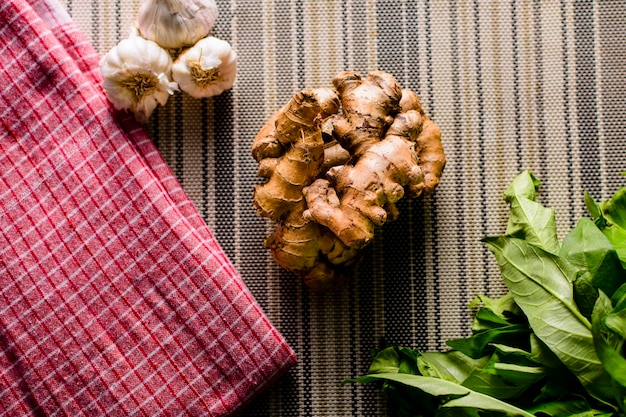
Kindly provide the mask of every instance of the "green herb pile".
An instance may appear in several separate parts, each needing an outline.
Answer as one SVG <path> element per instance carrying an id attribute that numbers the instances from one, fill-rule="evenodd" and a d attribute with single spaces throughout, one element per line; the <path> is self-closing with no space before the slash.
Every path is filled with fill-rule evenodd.
<path id="1" fill-rule="evenodd" d="M 587 193 L 584 200 L 591 217 L 583 217 L 562 241 L 558 240 L 554 211 L 535 201 L 539 180 L 526 170 L 516 177 L 503 195 L 511 209 L 505 236 L 484 238 L 483 242 L 495 256 L 508 290 L 507 294 L 497 299 L 479 295 L 470 305 L 475 311 L 470 337 L 447 341 L 451 349 L 444 352 L 425 352 L 393 345 L 376 351 L 367 375 L 343 382 L 380 382 L 383 392 L 398 416 L 626 416 L 626 359 L 624 343 L 626 334 L 626 188 L 621 189 L 609 200 L 597 204 Z"/>

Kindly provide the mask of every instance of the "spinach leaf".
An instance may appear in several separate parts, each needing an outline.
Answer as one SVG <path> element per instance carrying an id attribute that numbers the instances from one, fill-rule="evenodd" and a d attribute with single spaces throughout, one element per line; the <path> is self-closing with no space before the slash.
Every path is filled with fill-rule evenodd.
<path id="1" fill-rule="evenodd" d="M 583 398 L 577 397 L 579 398 L 542 403 L 528 410 L 530 412 L 535 414 L 540 413 L 540 415 L 548 417 L 559 417 L 563 416 L 576 417 L 596 417 L 603 415 L 607 417 L 611 417 L 612 414 L 600 414 L 593 410 L 589 403 Z"/>
<path id="2" fill-rule="evenodd" d="M 624 284 L 617 289 L 611 298 L 611 302 L 615 309 L 622 309 L 626 308 L 626 284 Z"/>
<path id="3" fill-rule="evenodd" d="M 471 329 L 473 334 L 483 331 L 501 327 L 509 325 L 527 323 L 526 319 L 522 312 L 515 303 L 512 294 L 508 293 L 496 299 L 481 295 L 477 296 L 469 305 L 470 310 L 476 308 Z"/>
<path id="4" fill-rule="evenodd" d="M 380 350 L 375 353 L 369 368 L 369 373 L 381 373 L 398 372 L 400 368 L 400 357 L 398 352 L 395 347 L 391 346 Z"/>
<path id="5" fill-rule="evenodd" d="M 606 224 L 606 220 L 602 214 L 602 210 L 600 206 L 586 190 L 584 193 L 584 201 L 588 212 L 591 216 L 598 228 L 603 229 Z"/>
<path id="6" fill-rule="evenodd" d="M 602 363 L 606 370 L 616 382 L 624 388 L 626 388 L 626 359 L 619 353 L 624 343 L 624 339 L 621 335 L 610 332 L 603 331 L 603 321 L 612 311 L 612 307 L 610 299 L 601 291 L 592 315 L 592 327 L 595 347 L 598 355 Z M 626 326 L 624 323 L 620 323 L 622 327 Z M 612 339 L 613 343 L 609 343 Z M 614 315 L 612 317 L 619 317 Z"/>
<path id="7" fill-rule="evenodd" d="M 369 368 L 369 373 L 397 373 L 420 374 L 420 370 L 418 364 L 418 360 L 421 355 L 419 351 L 405 348 L 396 345 L 392 345 L 378 350 L 374 352 L 372 361 Z"/>
<path id="8" fill-rule="evenodd" d="M 623 228 L 614 224 L 608 224 L 602 231 L 609 240 L 615 249 L 619 257 L 621 263 L 624 268 L 626 268 L 626 229 Z"/>
<path id="9" fill-rule="evenodd" d="M 626 268 L 626 188 L 622 188 L 614 194 L 610 200 L 597 204 L 590 196 L 586 195 L 586 204 L 589 212 L 594 219 L 595 223 L 602 231 L 614 247 L 621 262 L 623 267 Z"/>
<path id="10" fill-rule="evenodd" d="M 604 325 L 611 331 L 626 341 L 626 284 L 624 284 L 619 288 L 618 288 L 611 298 L 611 302 L 614 308 L 603 318 Z"/>
<path id="11" fill-rule="evenodd" d="M 451 339 L 446 341 L 447 345 L 467 355 L 472 358 L 477 359 L 483 356 L 491 351 L 490 344 L 498 342 L 505 342 L 517 345 L 523 344 L 528 338 L 530 331 L 527 325 L 514 324 L 487 330 L 481 331 L 467 338 Z"/>
<path id="12" fill-rule="evenodd" d="M 602 212 L 607 221 L 624 229 L 626 229 L 626 188 L 622 188 L 613 195 L 611 199 L 602 203 L 601 206 Z"/>
<path id="13" fill-rule="evenodd" d="M 473 391 L 456 383 L 437 378 L 427 377 L 415 375 L 392 373 L 382 373 L 380 374 L 370 374 L 348 381 L 352 382 L 367 383 L 377 381 L 389 381 L 398 383 L 417 389 L 440 399 L 442 408 L 465 408 L 496 411 L 502 413 L 506 416 L 517 417 L 534 417 L 533 415 L 506 402 L 502 401 L 490 396 Z"/>
<path id="14" fill-rule="evenodd" d="M 548 368 L 561 368 L 563 365 L 553 353 L 532 332 L 529 336 L 530 351 L 504 344 L 494 344 L 492 345 L 497 355 L 501 362 L 530 366 L 540 366 Z"/>
<path id="15" fill-rule="evenodd" d="M 540 183 L 529 171 L 524 171 L 516 177 L 504 193 L 504 200 L 510 205 L 510 214 L 505 236 L 517 237 L 537 246 L 550 253 L 557 254 L 560 246 L 556 231 L 556 223 L 554 210 L 547 208 L 536 202 L 536 190 Z"/>
<path id="16" fill-rule="evenodd" d="M 421 360 L 426 362 L 431 368 L 435 369 L 439 377 L 453 382 L 462 383 L 474 370 L 484 368 L 490 359 L 489 355 L 478 359 L 473 359 L 459 351 L 451 350 L 444 352 L 421 352 Z M 433 374 L 427 374 L 422 371 L 422 375 L 429 376 Z"/>
<path id="17" fill-rule="evenodd" d="M 574 295 L 576 303 L 585 316 L 590 318 L 593 307 L 598 296 L 598 289 L 611 296 L 626 280 L 626 275 L 615 250 L 608 239 L 596 225 L 589 218 L 581 218 L 577 224 L 564 239 L 559 255 L 584 271 L 574 282 Z"/>
<path id="18" fill-rule="evenodd" d="M 487 366 L 481 369 L 476 369 L 463 381 L 462 385 L 473 390 L 493 397 L 502 400 L 509 400 L 518 398 L 538 381 L 546 376 L 549 371 L 545 368 L 536 366 L 526 366 L 502 362 L 500 362 L 495 354 L 491 359 Z"/>
<path id="19" fill-rule="evenodd" d="M 531 358 L 539 364 L 547 367 L 554 368 L 562 367 L 563 365 L 556 355 L 550 349 L 550 348 L 533 333 L 531 333 L 530 338 L 530 350 Z"/>
<path id="20" fill-rule="evenodd" d="M 388 399 L 388 403 L 394 416 L 401 417 L 426 417 L 435 416 L 438 412 L 439 406 L 437 397 L 434 397 L 422 391 L 397 383 L 382 380 L 373 380 L 373 382 L 378 383 L 384 396 Z M 346 381 L 349 382 L 357 382 L 355 381 Z"/>
<path id="21" fill-rule="evenodd" d="M 610 382 L 594 348 L 590 322 L 582 315 L 574 301 L 572 284 L 579 272 L 577 268 L 565 260 L 523 240 L 509 237 L 483 238 L 488 248 L 495 254 L 502 276 L 509 290 L 513 295 L 517 304 L 524 312 L 533 331 L 578 378 L 584 387 L 595 397 L 605 400 L 610 388 Z"/>
<path id="22" fill-rule="evenodd" d="M 464 338 L 451 339 L 446 342 L 449 346 L 475 359 L 485 356 L 493 351 L 492 343 L 505 342 L 518 347 L 528 347 L 528 336 L 531 332 L 526 318 L 514 301 L 512 294 L 508 293 L 496 300 L 483 295 L 477 297 L 469 304 L 470 309 L 477 307 L 472 326 L 472 336 Z"/>

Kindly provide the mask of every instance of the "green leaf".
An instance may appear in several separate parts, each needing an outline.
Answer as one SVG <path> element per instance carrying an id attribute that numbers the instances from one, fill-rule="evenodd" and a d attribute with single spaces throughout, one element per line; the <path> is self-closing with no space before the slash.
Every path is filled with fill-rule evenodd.
<path id="1" fill-rule="evenodd" d="M 609 344 L 602 329 L 602 321 L 610 312 L 612 308 L 610 299 L 601 291 L 593 312 L 592 320 L 593 338 L 596 351 L 604 367 L 614 380 L 623 387 L 626 387 L 626 359 Z"/>
<path id="2" fill-rule="evenodd" d="M 369 368 L 369 373 L 383 373 L 398 372 L 400 367 L 400 357 L 394 346 L 390 346 L 377 352 L 375 355 Z"/>
<path id="3" fill-rule="evenodd" d="M 530 348 L 531 358 L 538 363 L 544 366 L 552 368 L 557 368 L 563 366 L 563 365 L 556 355 L 547 347 L 545 343 L 538 338 L 534 333 L 531 333 L 530 338 Z"/>
<path id="4" fill-rule="evenodd" d="M 596 224 L 599 228 L 603 228 L 606 224 L 606 220 L 602 214 L 602 211 L 600 206 L 586 190 L 584 193 L 584 199 L 585 205 L 590 215 Z"/>
<path id="5" fill-rule="evenodd" d="M 368 373 L 397 373 L 420 374 L 419 361 L 421 354 L 419 351 L 405 348 L 397 345 L 393 345 L 376 351 L 373 356 Z"/>
<path id="6" fill-rule="evenodd" d="M 545 376 L 547 375 L 548 369 L 540 366 L 525 366 L 509 363 L 496 362 L 493 367 L 493 372 L 515 386 L 526 389 Z"/>
<path id="7" fill-rule="evenodd" d="M 512 295 L 508 293 L 496 299 L 493 299 L 484 295 L 479 295 L 469 304 L 469 308 L 474 308 L 478 307 L 475 313 L 471 329 L 473 333 L 477 333 L 481 331 L 497 328 L 514 324 L 525 323 L 526 320 L 518 306 L 515 303 Z"/>
<path id="8" fill-rule="evenodd" d="M 578 379 L 564 366 L 561 368 L 556 370 L 547 376 L 538 394 L 533 400 L 534 404 L 544 403 L 554 401 L 560 401 L 577 396 L 583 398 L 588 398 L 589 396 Z"/>
<path id="9" fill-rule="evenodd" d="M 453 382 L 447 381 L 442 379 L 415 375 L 392 373 L 386 374 L 373 374 L 360 377 L 349 382 L 369 383 L 381 380 L 399 383 L 411 387 L 415 388 L 432 396 L 440 397 L 442 401 L 441 407 L 467 408 L 496 411 L 504 413 L 504 415 L 513 417 L 534 417 L 533 415 L 510 404 L 487 395 L 482 394 L 471 390 Z"/>
<path id="10" fill-rule="evenodd" d="M 398 371 L 399 373 L 416 374 L 420 374 L 418 360 L 421 355 L 419 351 L 406 348 L 399 346 L 396 348 L 399 353 L 400 363 Z"/>
<path id="11" fill-rule="evenodd" d="M 586 272 L 577 278 L 574 283 L 575 299 L 577 304 L 585 316 L 590 317 L 598 294 L 598 288 L 610 296 L 626 281 L 626 275 L 615 250 L 607 238 L 589 218 L 582 218 L 564 239 L 559 255 L 563 257 Z"/>
<path id="12" fill-rule="evenodd" d="M 581 314 L 574 301 L 572 284 L 579 270 L 564 259 L 554 255 L 522 240 L 508 237 L 484 238 L 485 245 L 495 254 L 504 280 L 519 307 L 524 311 L 534 332 L 578 378 L 586 389 L 592 391 L 594 396 L 602 397 L 606 382 L 606 373 L 595 351 L 591 329 L 591 323 Z"/>
<path id="13" fill-rule="evenodd" d="M 609 240 L 615 249 L 617 253 L 623 268 L 626 268 L 626 230 L 614 224 L 608 224 L 602 231 Z"/>
<path id="14" fill-rule="evenodd" d="M 463 381 L 462 385 L 475 391 L 503 400 L 511 400 L 519 397 L 527 390 L 537 382 L 547 375 L 548 371 L 546 368 L 534 366 L 524 366 L 511 363 L 500 362 L 498 357 L 495 354 L 488 365 L 481 369 L 476 369 Z"/>
<path id="15" fill-rule="evenodd" d="M 494 343 L 492 346 L 495 350 L 495 352 L 499 358 L 508 363 L 515 363 L 529 365 L 539 365 L 539 363 L 535 361 L 535 359 L 531 353 L 523 349 L 505 344 L 498 344 Z"/>
<path id="16" fill-rule="evenodd" d="M 623 339 L 626 340 L 626 284 L 624 284 L 617 289 L 611 298 L 611 304 L 613 305 L 613 309 L 604 318 L 604 324 L 609 330 L 618 335 Z"/>
<path id="17" fill-rule="evenodd" d="M 576 279 L 573 284 L 574 292 L 574 299 L 579 309 L 583 315 L 589 319 L 591 318 L 592 311 L 598 296 L 598 290 L 593 283 L 593 278 L 588 271 L 583 271 Z"/>
<path id="18" fill-rule="evenodd" d="M 554 254 L 558 253 L 560 245 L 558 240 L 554 210 L 547 208 L 536 202 L 536 189 L 541 182 L 528 171 L 524 171 L 516 177 L 504 193 L 504 199 L 510 206 L 510 212 L 506 235 L 524 240 Z"/>
<path id="19" fill-rule="evenodd" d="M 583 398 L 577 398 L 569 400 L 564 400 L 542 403 L 527 410 L 535 415 L 539 412 L 546 416 L 553 417 L 567 416 L 572 417 L 592 417 L 597 415 L 592 409 L 588 402 Z"/>
<path id="20" fill-rule="evenodd" d="M 618 288 L 612 296 L 611 298 L 611 302 L 615 309 L 621 309 L 619 310 L 626 308 L 626 284 L 624 284 Z"/>
<path id="21" fill-rule="evenodd" d="M 518 387 L 510 383 L 498 375 L 480 370 L 476 370 L 464 381 L 462 385 L 474 391 L 502 400 L 510 400 L 516 398 L 527 389 L 524 387 Z"/>
<path id="22" fill-rule="evenodd" d="M 494 344 L 492 345 L 497 355 L 503 362 L 531 366 L 539 366 L 551 368 L 557 368 L 563 365 L 546 346 L 532 332 L 529 336 L 530 351 L 504 344 Z"/>
<path id="23" fill-rule="evenodd" d="M 436 370 L 436 372 L 430 372 L 429 376 L 435 376 L 455 382 L 474 390 L 501 399 L 509 399 L 518 397 L 536 382 L 546 375 L 548 370 L 533 360 L 533 355 L 523 350 L 501 344 L 494 345 L 496 353 L 490 356 L 485 356 L 479 359 L 473 359 L 456 350 L 445 352 L 422 352 L 422 360 L 428 362 L 430 370 Z M 427 376 L 423 371 L 422 375 Z"/>
<path id="24" fill-rule="evenodd" d="M 483 411 L 471 408 L 440 408 L 434 416 L 435 417 L 495 417 L 499 417 L 500 415 L 491 413 L 487 414 Z M 423 416 L 426 417 L 426 415 Z"/>
<path id="25" fill-rule="evenodd" d="M 490 356 L 485 356 L 478 359 L 473 359 L 459 351 L 451 350 L 446 352 L 424 352 L 421 354 L 422 360 L 426 361 L 431 367 L 436 370 L 438 374 L 441 378 L 461 384 L 475 369 L 483 368 L 488 363 Z"/>
<path id="26" fill-rule="evenodd" d="M 603 321 L 606 328 L 616 335 L 620 336 L 622 339 L 626 339 L 626 310 L 618 310 L 610 313 L 605 317 Z"/>
<path id="27" fill-rule="evenodd" d="M 611 199 L 602 203 L 601 206 L 602 213 L 607 220 L 607 221 L 620 227 L 626 230 L 626 188 L 622 188 L 613 195 Z"/>
<path id="28" fill-rule="evenodd" d="M 613 198 L 600 204 L 603 216 L 606 220 L 606 223 L 602 230 L 614 247 L 624 268 L 626 268 L 626 188 L 622 188 L 613 195 Z"/>
<path id="29" fill-rule="evenodd" d="M 394 416 L 401 417 L 423 417 L 436 415 L 439 408 L 438 399 L 422 391 L 393 382 L 383 381 L 381 385 L 381 390 L 387 401 Z"/>
<path id="30" fill-rule="evenodd" d="M 595 287 L 604 291 L 607 295 L 611 296 L 618 287 L 626 282 L 626 277 L 620 264 L 616 251 L 608 239 L 595 225 L 589 218 L 581 218 L 575 227 L 565 238 L 559 255 L 565 258 L 575 265 L 588 271 L 592 277 L 592 281 Z"/>
<path id="31" fill-rule="evenodd" d="M 488 346 L 493 343 L 506 341 L 512 344 L 521 344 L 527 340 L 530 330 L 527 325 L 516 324 L 496 328 L 479 332 L 467 338 L 451 339 L 446 341 L 447 345 L 475 359 L 478 359 L 493 350 Z"/>

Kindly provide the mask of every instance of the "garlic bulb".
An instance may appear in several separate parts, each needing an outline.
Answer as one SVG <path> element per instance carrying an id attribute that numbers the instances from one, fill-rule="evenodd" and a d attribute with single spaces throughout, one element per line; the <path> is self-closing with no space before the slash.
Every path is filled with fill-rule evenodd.
<path id="1" fill-rule="evenodd" d="M 228 42 L 212 37 L 206 37 L 197 42 L 194 46 L 182 52 L 172 66 L 172 77 L 181 90 L 196 98 L 215 96 L 232 87 L 236 74 L 236 54 Z"/>
<path id="2" fill-rule="evenodd" d="M 107 96 L 117 110 L 130 110 L 138 121 L 145 122 L 157 106 L 159 104 L 163 105 L 167 102 L 169 95 L 173 94 L 178 88 L 175 82 L 171 81 L 171 73 L 172 59 L 168 52 L 154 42 L 145 39 L 137 35 L 131 35 L 130 37 L 121 41 L 100 60 L 100 69 L 104 80 L 102 85 Z"/>
<path id="3" fill-rule="evenodd" d="M 218 17 L 218 9 L 214 0 L 145 0 L 139 10 L 136 24 L 142 36 L 157 43 L 164 48 L 174 50 L 195 44 L 199 40 L 208 35 Z"/>

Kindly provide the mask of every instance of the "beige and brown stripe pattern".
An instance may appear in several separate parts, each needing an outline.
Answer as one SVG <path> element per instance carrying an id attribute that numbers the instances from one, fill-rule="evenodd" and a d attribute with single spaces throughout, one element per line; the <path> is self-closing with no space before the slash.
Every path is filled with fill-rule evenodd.
<path id="1" fill-rule="evenodd" d="M 479 240 L 484 236 L 502 233 L 508 216 L 501 195 L 509 181 L 522 169 L 530 169 L 542 180 L 541 201 L 556 209 L 561 237 L 584 212 L 583 189 L 598 199 L 606 198 L 626 182 L 621 175 L 626 157 L 626 98 L 626 2 L 523 1 L 293 0 L 219 0 L 220 16 L 214 34 L 231 42 L 239 55 L 238 77 L 234 89 L 217 98 L 198 101 L 178 95 L 157 112 L 147 128 L 209 225 L 271 319 L 298 352 L 300 365 L 247 409 L 245 416 L 342 415 L 377 416 L 386 414 L 386 406 L 372 387 L 339 385 L 342 379 L 364 373 L 369 363 L 369 352 L 382 339 L 424 349 L 445 349 L 445 340 L 468 334 L 471 315 L 465 306 L 477 293 L 495 295 L 504 292 L 495 263 Z M 250 152 L 251 142 L 266 118 L 300 88 L 327 85 L 334 74 L 346 68 L 363 72 L 380 68 L 394 74 L 403 85 L 418 91 L 430 116 L 441 126 L 448 162 L 442 183 L 433 197 L 400 205 L 402 218 L 381 230 L 348 288 L 336 294 L 312 295 L 299 281 L 275 266 L 261 243 L 271 227 L 253 212 L 252 186 L 259 181 Z M 101 54 L 126 35 L 140 1 L 64 0 L 65 6 Z"/>

